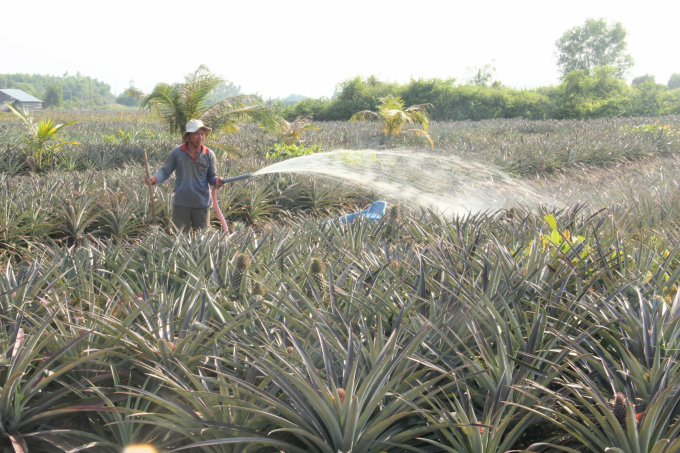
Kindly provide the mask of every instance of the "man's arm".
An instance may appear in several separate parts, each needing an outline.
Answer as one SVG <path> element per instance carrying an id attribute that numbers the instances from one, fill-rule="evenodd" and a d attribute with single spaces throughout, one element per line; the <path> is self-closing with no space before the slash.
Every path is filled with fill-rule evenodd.
<path id="1" fill-rule="evenodd" d="M 176 169 L 176 154 L 173 149 L 168 156 L 164 164 L 152 177 L 155 181 L 152 182 L 155 184 L 160 184 L 169 178 Z"/>

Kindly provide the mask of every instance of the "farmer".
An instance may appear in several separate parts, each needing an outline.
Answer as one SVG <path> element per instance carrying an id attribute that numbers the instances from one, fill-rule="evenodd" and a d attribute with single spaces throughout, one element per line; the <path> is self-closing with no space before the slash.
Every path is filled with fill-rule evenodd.
<path id="1" fill-rule="evenodd" d="M 178 230 L 187 231 L 191 228 L 195 230 L 206 228 L 209 224 L 209 210 L 211 203 L 209 190 L 209 185 L 214 185 L 216 189 L 223 187 L 222 178 L 216 175 L 216 158 L 214 152 L 203 145 L 204 140 L 211 132 L 211 128 L 205 126 L 201 120 L 192 119 L 186 125 L 186 131 L 183 135 L 183 144 L 171 150 L 163 166 L 152 177 L 145 176 L 144 181 L 147 185 L 161 184 L 176 172 L 173 203 L 172 222 Z"/>

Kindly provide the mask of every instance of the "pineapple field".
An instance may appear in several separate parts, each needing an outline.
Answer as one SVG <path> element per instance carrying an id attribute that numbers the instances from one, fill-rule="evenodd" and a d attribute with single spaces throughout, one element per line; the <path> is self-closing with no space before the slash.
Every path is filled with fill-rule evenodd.
<path id="1" fill-rule="evenodd" d="M 514 206 L 451 217 L 390 202 L 387 214 L 376 224 L 360 218 L 351 224 L 333 224 L 326 220 L 361 209 L 382 195 L 332 179 L 306 175 L 271 174 L 228 185 L 218 192 L 220 207 L 236 233 L 229 237 L 217 227 L 191 235 L 175 234 L 170 225 L 172 184 L 155 187 L 156 225 L 151 225 L 149 190 L 142 184 L 144 148 L 156 168 L 177 141 L 161 123 L 143 114 L 48 113 L 58 122 L 78 120 L 63 131 L 69 143 L 49 158 L 50 171 L 32 172 L 26 157 L 25 132 L 14 116 L 0 115 L 0 239 L 0 446 L 3 452 L 119 452 L 132 445 L 150 445 L 160 452 L 262 453 L 271 452 L 365 453 L 398 452 L 500 453 L 513 452 L 673 453 L 680 450 L 680 116 L 562 121 L 499 120 L 431 123 L 432 153 L 490 163 L 552 198 L 554 205 Z M 238 133 L 211 136 L 208 145 L 218 154 L 220 177 L 250 173 L 276 162 L 266 155 L 281 138 L 249 123 Z M 402 135 L 388 142 L 375 123 L 328 122 L 304 132 L 301 146 L 322 150 L 430 147 L 416 136 Z"/>

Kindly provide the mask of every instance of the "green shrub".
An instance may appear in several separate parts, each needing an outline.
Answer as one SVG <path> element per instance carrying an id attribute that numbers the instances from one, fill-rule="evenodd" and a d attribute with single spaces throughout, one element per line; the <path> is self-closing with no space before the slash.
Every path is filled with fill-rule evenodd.
<path id="1" fill-rule="evenodd" d="M 326 98 L 314 99 L 308 98 L 293 106 L 280 106 L 279 114 L 291 122 L 297 117 L 312 115 L 315 121 L 328 121 L 347 120 L 355 113 L 362 110 L 376 111 L 380 98 L 390 95 L 401 97 L 406 105 L 433 104 L 434 108 L 430 113 L 433 120 L 440 121 L 480 120 L 498 118 L 557 119 L 574 119 L 621 116 L 656 115 L 680 112 L 680 96 L 665 86 L 643 78 L 637 78 L 636 85 L 631 86 L 617 76 L 616 68 L 604 66 L 590 70 L 576 70 L 567 74 L 560 85 L 527 89 L 516 89 L 497 84 L 489 86 L 465 84 L 457 85 L 455 79 L 413 79 L 405 84 L 383 82 L 372 76 L 367 78 L 355 77 L 339 84 L 337 98 L 330 100 Z"/>
<path id="2" fill-rule="evenodd" d="M 274 147 L 271 151 L 267 152 L 265 157 L 272 160 L 287 159 L 316 153 L 322 151 L 321 147 L 318 145 L 314 145 L 306 148 L 304 145 L 286 145 L 282 143 L 275 143 Z"/>

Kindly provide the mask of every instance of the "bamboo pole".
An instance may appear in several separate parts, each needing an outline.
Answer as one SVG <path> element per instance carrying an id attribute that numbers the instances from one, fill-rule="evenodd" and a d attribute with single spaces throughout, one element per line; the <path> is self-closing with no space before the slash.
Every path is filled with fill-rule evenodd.
<path id="1" fill-rule="evenodd" d="M 156 218 L 154 198 L 154 193 L 153 189 L 151 185 L 147 186 L 149 187 L 151 205 L 152 215 L 152 224 L 155 225 L 156 223 Z M 150 177 L 148 161 L 146 150 L 145 148 L 143 151 L 145 165 L 145 169 L 147 178 L 149 178 Z"/>

